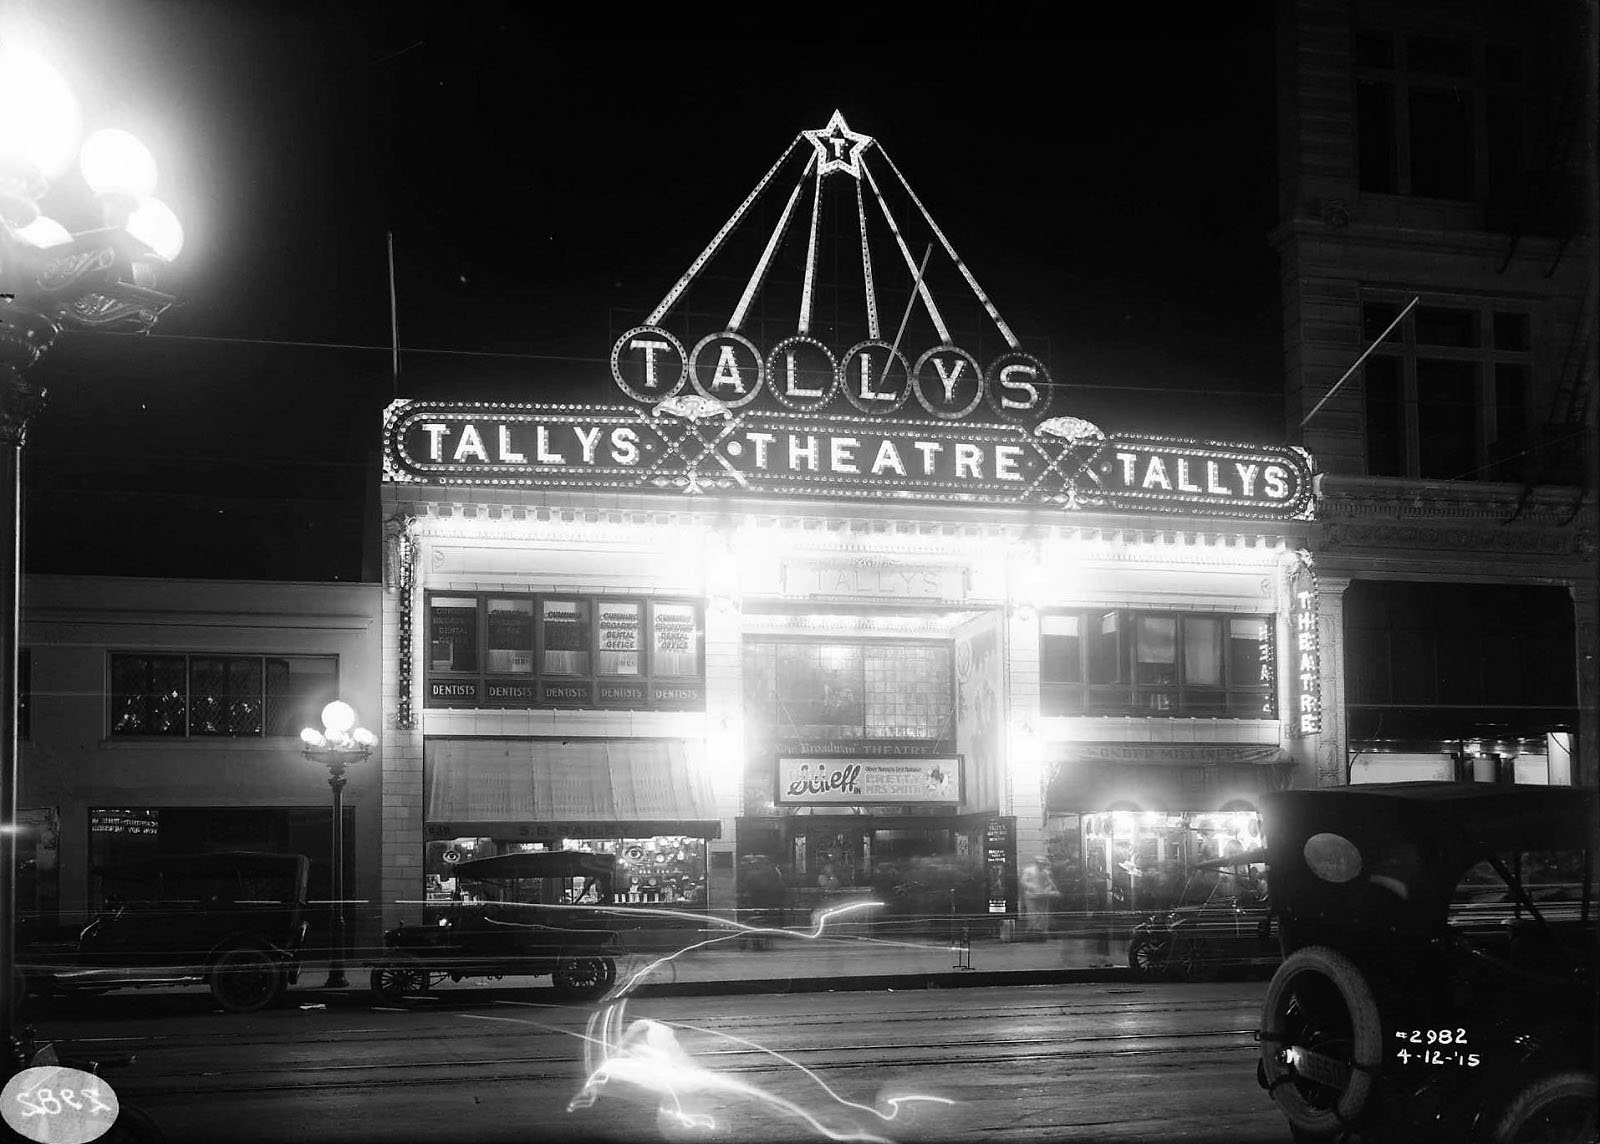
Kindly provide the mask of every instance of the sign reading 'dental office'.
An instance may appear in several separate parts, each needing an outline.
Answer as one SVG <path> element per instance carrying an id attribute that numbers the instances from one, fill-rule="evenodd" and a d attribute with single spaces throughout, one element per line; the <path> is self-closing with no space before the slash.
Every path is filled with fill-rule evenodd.
<path id="1" fill-rule="evenodd" d="M 385 479 L 448 485 L 588 488 L 614 490 L 910 499 L 1199 513 L 1267 519 L 1306 519 L 1310 512 L 1312 485 L 1308 455 L 1294 446 L 1228 444 L 1139 435 L 1105 435 L 1078 418 L 1053 418 L 1030 430 L 1015 425 L 727 410 L 698 398 L 678 398 L 651 412 L 620 406 L 552 406 L 396 401 L 387 411 L 384 443 Z"/>
<path id="2" fill-rule="evenodd" d="M 780 805 L 812 804 L 836 805 L 910 803 L 959 805 L 962 793 L 961 756 L 879 759 L 852 757 L 779 757 L 777 800 Z"/>

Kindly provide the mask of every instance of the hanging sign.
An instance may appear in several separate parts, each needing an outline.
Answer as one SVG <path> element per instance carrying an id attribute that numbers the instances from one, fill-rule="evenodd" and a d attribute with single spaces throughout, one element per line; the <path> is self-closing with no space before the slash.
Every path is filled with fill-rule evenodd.
<path id="1" fill-rule="evenodd" d="M 1318 623 L 1318 589 L 1309 554 L 1302 552 L 1289 572 L 1290 686 L 1290 703 L 1287 722 L 1289 733 L 1298 738 L 1321 731 L 1320 680 L 1320 657 Z"/>
<path id="2" fill-rule="evenodd" d="M 1082 419 L 1058 416 L 1029 429 L 1018 425 L 744 410 L 691 394 L 661 402 L 650 412 L 619 406 L 457 404 L 403 400 L 390 404 L 384 428 L 384 476 L 388 481 L 477 486 L 570 487 L 636 491 L 847 497 L 1055 505 L 1067 510 L 1094 509 L 1195 513 L 1272 520 L 1309 519 L 1313 487 L 1308 455 L 1297 447 L 1231 444 L 1141 435 L 1105 435 Z"/>

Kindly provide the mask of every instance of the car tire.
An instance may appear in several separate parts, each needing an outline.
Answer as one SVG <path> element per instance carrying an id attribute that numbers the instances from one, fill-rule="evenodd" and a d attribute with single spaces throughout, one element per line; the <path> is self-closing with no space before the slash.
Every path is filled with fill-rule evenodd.
<path id="1" fill-rule="evenodd" d="M 1206 956 L 1205 945 L 1196 939 L 1175 939 L 1168 955 L 1168 968 L 1173 976 L 1184 982 L 1200 983 L 1212 981 L 1220 974 L 1220 965 L 1217 960 Z"/>
<path id="2" fill-rule="evenodd" d="M 371 989 L 380 999 L 394 1005 L 403 1005 L 409 1000 L 427 993 L 433 980 L 427 969 L 419 959 L 411 955 L 401 955 L 372 970 L 370 977 Z"/>
<path id="3" fill-rule="evenodd" d="M 257 945 L 239 945 L 225 950 L 213 961 L 209 976 L 210 993 L 217 1004 L 226 1011 L 236 1013 L 256 1012 L 278 1004 L 287 989 L 287 981 L 282 965 L 264 948 Z"/>
<path id="4" fill-rule="evenodd" d="M 1293 1130 L 1310 1139 L 1330 1138 L 1348 1132 L 1367 1103 L 1383 1059 L 1384 1043 L 1379 1006 L 1361 970 L 1346 956 L 1328 947 L 1309 946 L 1293 953 L 1278 969 L 1268 986 L 1260 1028 L 1262 1070 L 1269 1091 Z M 1320 982 L 1326 1000 L 1336 994 L 1344 1012 L 1333 1028 L 1324 1029 L 1290 1013 L 1298 1003 L 1296 985 L 1303 979 L 1314 986 Z M 1339 1087 L 1312 1079 L 1279 1057 L 1289 1047 L 1317 1050 L 1319 1060 L 1336 1054 L 1345 1074 Z M 1297 1043 L 1297 1038 L 1329 1031 L 1335 1036 L 1308 1044 Z"/>
<path id="5" fill-rule="evenodd" d="M 611 988 L 616 976 L 616 967 L 613 959 L 596 955 L 583 955 L 575 957 L 563 959 L 554 972 L 553 981 L 558 993 L 575 1000 L 595 1000 L 605 995 Z"/>
<path id="6" fill-rule="evenodd" d="M 1597 1124 L 1597 1083 L 1594 1075 L 1578 1070 L 1568 1070 L 1539 1077 L 1519 1090 L 1494 1120 L 1488 1139 L 1491 1144 L 1519 1144 L 1534 1140 L 1556 1144 L 1588 1144 L 1595 1139 Z"/>
<path id="7" fill-rule="evenodd" d="M 1138 979 L 1146 981 L 1156 981 L 1166 976 L 1170 962 L 1171 941 L 1140 934 L 1130 942 L 1128 957 L 1129 967 Z"/>

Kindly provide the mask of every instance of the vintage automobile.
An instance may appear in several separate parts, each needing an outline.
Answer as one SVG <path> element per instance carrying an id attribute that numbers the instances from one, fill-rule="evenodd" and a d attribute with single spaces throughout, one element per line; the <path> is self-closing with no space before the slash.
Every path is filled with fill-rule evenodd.
<path id="1" fill-rule="evenodd" d="M 371 989 L 383 1000 L 400 1004 L 447 980 L 550 975 L 558 992 L 575 999 L 588 1000 L 603 996 L 615 981 L 620 942 L 608 912 L 613 906 L 616 856 L 575 851 L 518 852 L 460 862 L 453 869 L 461 897 L 447 904 L 434 924 L 398 927 L 385 933 L 385 955 L 371 966 Z"/>
<path id="2" fill-rule="evenodd" d="M 1595 792 L 1563 787 L 1522 787 L 1435 782 L 1366 785 L 1268 794 L 1262 799 L 1272 898 L 1285 958 L 1268 987 L 1260 1023 L 1257 1074 L 1298 1140 L 1449 1141 L 1455 1144 L 1592 1144 L 1596 1129 L 1596 1054 L 1597 920 L 1592 905 L 1599 825 Z"/>
<path id="3" fill-rule="evenodd" d="M 247 852 L 160 856 L 95 871 L 101 887 L 102 909 L 73 941 L 21 943 L 17 960 L 26 991 L 36 994 L 97 993 L 117 989 L 205 982 L 218 1005 L 231 1012 L 252 1012 L 275 1004 L 297 979 L 307 924 L 305 914 L 309 861 L 305 856 Z"/>
<path id="4" fill-rule="evenodd" d="M 1250 863 L 1235 855 L 1194 864 L 1176 905 L 1168 911 L 1149 915 L 1134 930 L 1129 940 L 1128 963 L 1136 975 L 1145 981 L 1172 978 L 1189 981 L 1213 980 L 1224 968 L 1276 965 L 1280 957 L 1271 922 L 1260 862 Z"/>

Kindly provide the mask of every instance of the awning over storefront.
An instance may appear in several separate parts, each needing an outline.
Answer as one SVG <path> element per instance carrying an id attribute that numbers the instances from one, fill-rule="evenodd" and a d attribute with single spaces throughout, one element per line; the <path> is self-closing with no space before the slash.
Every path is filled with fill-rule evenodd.
<path id="1" fill-rule="evenodd" d="M 1046 807 L 1052 813 L 1090 813 L 1120 808 L 1173 812 L 1217 810 L 1233 800 L 1248 800 L 1271 787 L 1275 766 L 1287 762 L 1287 755 L 1277 744 L 1175 744 L 1071 742 L 1053 745 L 1049 750 Z"/>
<path id="2" fill-rule="evenodd" d="M 426 822 L 430 837 L 483 835 L 541 840 L 560 837 L 625 837 L 679 834 L 713 839 L 721 834 L 708 782 L 691 760 L 685 741 L 658 739 L 535 740 L 531 739 L 431 738 L 425 744 Z"/>

